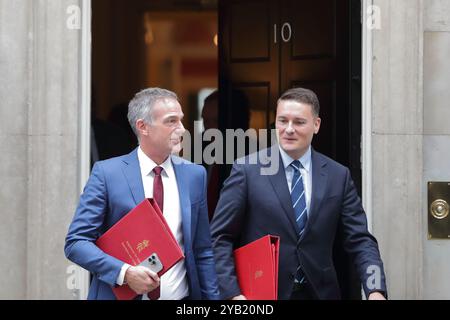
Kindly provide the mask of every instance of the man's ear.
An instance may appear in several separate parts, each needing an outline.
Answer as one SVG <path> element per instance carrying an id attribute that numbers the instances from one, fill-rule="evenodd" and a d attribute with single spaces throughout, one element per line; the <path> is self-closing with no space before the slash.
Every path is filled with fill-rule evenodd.
<path id="1" fill-rule="evenodd" d="M 136 128 L 140 135 L 144 135 L 144 136 L 148 134 L 148 128 L 143 119 L 138 119 L 136 122 Z"/>
<path id="2" fill-rule="evenodd" d="M 317 117 L 314 122 L 314 134 L 318 134 L 320 128 L 321 120 L 319 117 Z"/>

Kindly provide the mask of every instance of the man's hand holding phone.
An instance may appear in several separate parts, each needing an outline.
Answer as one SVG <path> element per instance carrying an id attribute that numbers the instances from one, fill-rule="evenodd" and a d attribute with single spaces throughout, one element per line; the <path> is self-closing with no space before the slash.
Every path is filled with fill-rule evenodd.
<path id="1" fill-rule="evenodd" d="M 138 294 L 142 295 L 152 291 L 160 285 L 160 279 L 157 273 L 161 271 L 163 267 L 157 255 L 154 253 L 149 257 L 141 262 L 137 267 L 130 266 L 127 270 L 125 276 L 125 280 L 129 287 Z"/>

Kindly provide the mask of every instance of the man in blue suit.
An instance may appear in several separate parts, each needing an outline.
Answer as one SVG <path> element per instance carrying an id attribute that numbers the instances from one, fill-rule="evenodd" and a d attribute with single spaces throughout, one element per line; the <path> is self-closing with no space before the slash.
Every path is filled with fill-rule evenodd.
<path id="1" fill-rule="evenodd" d="M 356 267 L 366 295 L 370 299 L 384 299 L 387 294 L 384 271 L 376 240 L 368 231 L 366 217 L 348 169 L 336 162 L 312 149 L 311 142 L 314 135 L 318 133 L 321 122 L 319 115 L 319 102 L 314 92 L 301 88 L 295 88 L 287 91 L 278 99 L 276 121 L 278 144 L 270 148 L 236 162 L 229 177 L 225 182 L 212 222 L 211 231 L 222 299 L 244 299 L 237 280 L 233 255 L 233 250 L 268 234 L 280 236 L 278 287 L 278 299 L 340 299 L 340 292 L 332 255 L 335 236 L 338 228 L 342 227 L 344 237 L 343 246 L 350 255 Z"/>
<path id="2" fill-rule="evenodd" d="M 185 130 L 182 123 L 183 113 L 175 93 L 164 89 L 150 88 L 136 94 L 129 104 L 128 119 L 139 141 L 139 147 L 130 154 L 95 163 L 90 177 L 86 185 L 66 238 L 65 253 L 67 258 L 91 272 L 93 276 L 89 291 L 88 299 L 116 299 L 111 288 L 126 283 L 140 296 L 148 294 L 155 299 L 218 299 L 218 287 L 210 236 L 206 198 L 206 173 L 204 168 L 171 155 L 181 150 L 181 137 Z M 165 218 L 171 230 L 184 252 L 185 258 L 177 264 L 159 279 L 157 274 L 142 266 L 131 266 L 105 253 L 94 244 L 96 240 L 145 198 L 154 198 L 162 209 Z"/>

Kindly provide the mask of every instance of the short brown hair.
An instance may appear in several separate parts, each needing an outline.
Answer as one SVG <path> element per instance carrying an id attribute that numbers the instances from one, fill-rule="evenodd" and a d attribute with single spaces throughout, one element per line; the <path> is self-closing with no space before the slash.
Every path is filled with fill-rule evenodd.
<path id="1" fill-rule="evenodd" d="M 307 104 L 311 106 L 313 114 L 317 117 L 319 116 L 320 106 L 319 101 L 316 94 L 311 90 L 304 88 L 291 88 L 284 92 L 278 100 L 277 104 L 283 100 L 292 100 L 301 103 Z"/>

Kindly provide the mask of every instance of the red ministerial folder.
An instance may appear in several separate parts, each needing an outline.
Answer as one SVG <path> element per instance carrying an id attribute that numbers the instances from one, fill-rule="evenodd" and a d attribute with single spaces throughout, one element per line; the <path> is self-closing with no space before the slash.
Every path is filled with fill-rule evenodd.
<path id="1" fill-rule="evenodd" d="M 145 199 L 108 230 L 96 241 L 96 245 L 106 253 L 130 265 L 135 266 L 139 264 L 153 253 L 157 254 L 164 268 L 157 274 L 161 276 L 184 257 L 183 253 L 171 231 L 158 206 L 153 199 Z M 127 285 L 124 285 L 111 288 L 119 300 L 133 299 L 137 294 Z"/>
<path id="2" fill-rule="evenodd" d="M 277 300 L 278 282 L 278 268 L 279 246 L 279 236 L 267 235 L 242 247 L 235 250 L 234 253 L 235 263 L 238 280 L 242 294 L 249 300 Z"/>

